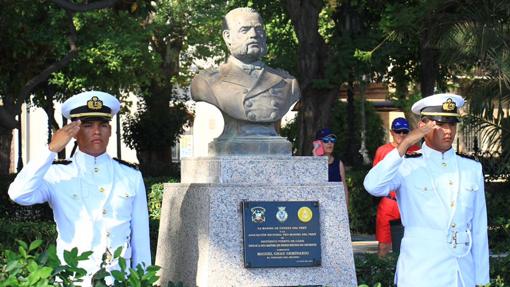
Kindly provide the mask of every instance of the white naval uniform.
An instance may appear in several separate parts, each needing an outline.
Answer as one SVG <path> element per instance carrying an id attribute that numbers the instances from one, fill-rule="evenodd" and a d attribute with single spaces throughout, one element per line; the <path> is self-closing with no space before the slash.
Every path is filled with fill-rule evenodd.
<path id="1" fill-rule="evenodd" d="M 138 264 L 144 262 L 146 267 L 151 264 L 148 213 L 146 193 L 141 173 L 137 170 L 114 160 L 106 153 L 96 157 L 77 151 L 69 164 L 52 164 L 57 154 L 46 149 L 42 152 L 38 158 L 30 161 L 18 175 L 9 188 L 9 197 L 22 206 L 48 202 L 53 211 L 58 233 L 57 244 L 57 253 L 63 265 L 63 251 L 77 247 L 80 253 L 90 250 L 94 252 L 87 261 L 81 262 L 79 266 L 86 269 L 88 273 L 83 286 L 89 286 L 91 275 L 100 268 L 102 256 L 107 250 L 112 254 L 120 246 L 124 247 L 122 256 L 127 259 L 128 266 L 134 267 Z M 107 269 L 118 269 L 116 262 L 111 262 Z"/>
<path id="2" fill-rule="evenodd" d="M 473 160 L 459 156 L 451 149 L 443 154 L 423 144 L 420 157 L 400 157 L 397 148 L 388 154 L 379 164 L 372 168 L 365 178 L 364 185 L 367 191 L 374 196 L 386 196 L 392 190 L 396 190 L 402 222 L 405 227 L 404 237 L 402 241 L 395 279 L 395 283 L 400 287 L 417 287 L 424 286 L 446 287 L 457 286 L 470 287 L 489 283 L 489 256 L 487 230 L 487 220 L 484 190 L 484 181 L 481 164 Z"/>

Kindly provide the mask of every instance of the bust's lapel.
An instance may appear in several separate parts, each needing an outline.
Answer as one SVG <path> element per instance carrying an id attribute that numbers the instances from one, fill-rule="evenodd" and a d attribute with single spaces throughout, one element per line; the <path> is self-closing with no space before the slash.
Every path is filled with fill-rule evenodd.
<path id="1" fill-rule="evenodd" d="M 230 83 L 241 86 L 247 88 L 251 90 L 252 86 L 254 85 L 256 81 L 242 70 L 242 69 L 231 63 L 228 63 L 221 66 L 220 71 L 222 75 L 222 81 Z"/>
<path id="2" fill-rule="evenodd" d="M 269 71 L 267 68 L 264 68 L 260 76 L 254 86 L 248 93 L 245 98 L 247 99 L 257 95 L 258 94 L 262 93 L 264 91 L 269 89 L 277 84 L 281 81 L 282 81 L 282 77 Z"/>

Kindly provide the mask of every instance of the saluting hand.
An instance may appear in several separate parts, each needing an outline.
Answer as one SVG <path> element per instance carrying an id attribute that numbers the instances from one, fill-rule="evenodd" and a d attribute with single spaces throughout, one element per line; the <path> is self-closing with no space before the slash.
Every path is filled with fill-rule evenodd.
<path id="1" fill-rule="evenodd" d="M 429 120 L 428 120 L 418 122 L 418 127 L 412 130 L 402 141 L 397 148 L 401 157 L 404 155 L 408 149 L 410 147 L 420 141 L 424 136 L 438 127 L 435 121 Z"/>
<path id="2" fill-rule="evenodd" d="M 79 132 L 80 128 L 81 121 L 77 120 L 70 123 L 66 125 L 60 129 L 56 131 L 52 137 L 50 144 L 48 146 L 50 151 L 59 153 L 58 152 L 62 151 L 65 147 L 71 140 Z"/>

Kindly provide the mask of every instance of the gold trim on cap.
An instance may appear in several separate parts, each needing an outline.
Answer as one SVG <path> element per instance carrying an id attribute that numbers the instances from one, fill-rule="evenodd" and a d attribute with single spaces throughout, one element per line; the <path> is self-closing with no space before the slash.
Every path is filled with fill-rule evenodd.
<path id="1" fill-rule="evenodd" d="M 456 117 L 460 117 L 460 114 L 456 113 L 452 113 L 438 112 L 423 112 L 419 113 L 422 115 L 439 116 L 447 116 Z"/>
<path id="2" fill-rule="evenodd" d="M 71 118 L 90 117 L 99 116 L 103 117 L 112 118 L 112 115 L 109 113 L 91 112 L 89 113 L 85 113 L 71 114 L 70 117 Z"/>

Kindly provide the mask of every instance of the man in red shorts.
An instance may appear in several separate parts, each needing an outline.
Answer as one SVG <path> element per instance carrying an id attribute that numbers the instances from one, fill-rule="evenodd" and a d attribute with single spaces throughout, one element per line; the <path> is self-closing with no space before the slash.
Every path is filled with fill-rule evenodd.
<path id="1" fill-rule="evenodd" d="M 392 248 L 392 241 L 390 229 L 390 221 L 400 219 L 400 214 L 396 198 L 395 192 L 391 191 L 388 196 L 381 198 L 377 208 L 376 225 L 376 239 L 378 242 L 378 255 L 382 257 L 389 253 Z M 376 152 L 373 163 L 373 167 L 379 162 L 390 152 L 400 144 L 410 131 L 409 124 L 405 118 L 400 117 L 393 120 L 391 127 L 391 133 L 393 141 L 379 147 Z M 409 148 L 407 152 L 410 153 L 420 150 L 418 146 L 414 145 Z"/>

